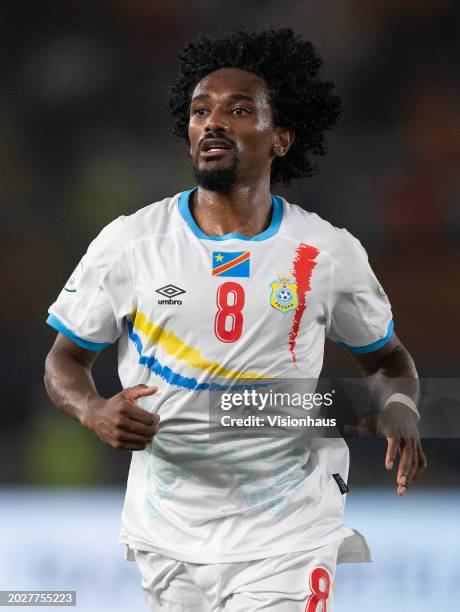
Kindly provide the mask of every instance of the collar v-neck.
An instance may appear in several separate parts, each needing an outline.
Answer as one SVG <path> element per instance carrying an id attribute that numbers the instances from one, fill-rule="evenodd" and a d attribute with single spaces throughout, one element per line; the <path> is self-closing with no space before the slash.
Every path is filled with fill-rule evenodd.
<path id="1" fill-rule="evenodd" d="M 249 237 L 233 232 L 220 236 L 212 236 L 203 232 L 196 222 L 190 211 L 190 195 L 198 188 L 195 188 L 179 193 L 178 204 L 179 211 L 185 222 L 197 238 L 204 240 L 221 241 L 236 239 L 246 241 L 262 241 L 272 237 L 277 233 L 281 224 L 283 215 L 283 204 L 282 199 L 277 196 L 272 195 L 272 215 L 270 225 L 262 232 L 253 236 Z"/>

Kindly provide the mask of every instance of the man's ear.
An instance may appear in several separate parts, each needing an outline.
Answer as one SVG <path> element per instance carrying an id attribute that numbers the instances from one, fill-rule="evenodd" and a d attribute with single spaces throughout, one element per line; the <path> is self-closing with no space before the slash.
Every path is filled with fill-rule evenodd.
<path id="1" fill-rule="evenodd" d="M 295 138 L 295 134 L 294 130 L 290 129 L 280 128 L 275 128 L 275 137 L 273 147 L 273 153 L 275 157 L 282 157 L 286 155 L 293 143 Z"/>

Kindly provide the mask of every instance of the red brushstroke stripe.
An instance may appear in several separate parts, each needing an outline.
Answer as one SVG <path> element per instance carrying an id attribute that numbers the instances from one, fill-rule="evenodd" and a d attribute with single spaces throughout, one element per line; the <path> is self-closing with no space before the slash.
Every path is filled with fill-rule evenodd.
<path id="1" fill-rule="evenodd" d="M 289 336 L 289 348 L 293 362 L 296 362 L 295 345 L 302 317 L 306 307 L 306 294 L 311 288 L 310 284 L 311 276 L 313 270 L 317 264 L 316 259 L 320 251 L 312 246 L 300 242 L 295 251 L 296 255 L 292 265 L 293 274 L 297 285 L 298 301 L 298 305 L 295 312 Z"/>
<path id="2" fill-rule="evenodd" d="M 217 275 L 228 270 L 245 261 L 250 258 L 250 252 L 246 252 L 231 261 L 225 263 L 213 269 L 212 275 Z"/>

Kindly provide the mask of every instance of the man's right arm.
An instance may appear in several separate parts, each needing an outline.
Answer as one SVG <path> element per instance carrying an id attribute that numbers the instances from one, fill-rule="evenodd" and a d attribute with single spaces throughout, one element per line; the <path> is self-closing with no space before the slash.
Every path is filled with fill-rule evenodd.
<path id="1" fill-rule="evenodd" d="M 96 389 L 92 375 L 91 369 L 99 353 L 79 346 L 64 335 L 59 333 L 53 346 L 46 359 L 44 381 L 49 397 L 60 410 L 79 422 L 86 428 L 96 434 L 102 441 L 116 449 L 125 450 L 144 450 L 158 430 L 159 416 L 143 409 L 137 403 L 138 398 L 154 394 L 158 388 L 141 385 L 126 389 L 108 399 L 101 397 Z"/>

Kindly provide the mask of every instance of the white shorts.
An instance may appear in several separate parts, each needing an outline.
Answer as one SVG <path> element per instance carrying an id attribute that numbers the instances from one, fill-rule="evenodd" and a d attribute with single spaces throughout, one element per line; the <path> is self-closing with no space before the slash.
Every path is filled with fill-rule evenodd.
<path id="1" fill-rule="evenodd" d="M 340 540 L 313 550 L 286 554 L 259 560 L 235 563 L 203 565 L 177 561 L 154 552 L 134 551 L 134 556 L 141 574 L 143 591 L 152 610 L 156 612 L 251 612 L 261 611 L 292 612 L 332 612 L 332 604 L 337 555 Z"/>

